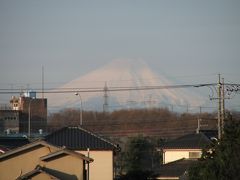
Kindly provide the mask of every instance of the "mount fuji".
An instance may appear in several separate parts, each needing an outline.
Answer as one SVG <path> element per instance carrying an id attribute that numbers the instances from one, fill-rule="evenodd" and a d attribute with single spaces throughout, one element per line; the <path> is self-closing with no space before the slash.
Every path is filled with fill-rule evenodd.
<path id="1" fill-rule="evenodd" d="M 98 92 L 93 89 L 105 89 L 129 87 L 159 86 L 173 85 L 177 83 L 169 81 L 167 78 L 152 71 L 148 65 L 143 60 L 121 59 L 117 59 L 104 66 L 76 79 L 71 81 L 54 90 L 56 91 L 64 89 L 73 89 L 80 92 L 80 99 L 72 93 L 64 93 L 60 94 L 56 93 L 51 93 L 47 94 L 49 109 L 58 109 L 74 107 L 79 107 L 81 102 L 84 110 L 103 110 L 104 103 L 110 111 L 124 108 L 163 107 L 169 107 L 170 105 L 187 106 L 199 106 L 204 104 L 203 99 L 200 95 L 193 92 L 188 89 L 162 89 L 140 90 L 118 91 L 104 91 Z M 82 92 L 85 88 L 86 92 Z M 90 93 L 88 90 L 92 90 Z"/>

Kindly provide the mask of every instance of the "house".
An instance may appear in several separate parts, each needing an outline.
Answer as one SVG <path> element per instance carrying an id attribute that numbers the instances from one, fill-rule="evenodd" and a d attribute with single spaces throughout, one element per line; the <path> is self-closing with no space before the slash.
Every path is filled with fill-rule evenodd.
<path id="1" fill-rule="evenodd" d="M 184 179 L 187 175 L 187 169 L 188 169 L 197 162 L 196 159 L 189 159 L 183 158 L 178 160 L 162 165 L 156 170 L 155 171 L 156 176 L 155 179 L 164 180 L 173 180 Z"/>
<path id="2" fill-rule="evenodd" d="M 108 180 L 112 180 L 114 177 L 114 156 L 117 151 L 119 151 L 119 147 L 111 142 L 91 132 L 80 127 L 65 127 L 46 136 L 45 141 L 54 145 L 59 146 L 64 146 L 69 149 L 80 153 L 90 157 L 94 159 L 94 162 L 90 164 L 90 172 L 89 176 L 91 180 L 97 180 L 101 179 Z"/>
<path id="3" fill-rule="evenodd" d="M 188 169 L 201 157 L 203 149 L 209 147 L 212 143 L 212 141 L 206 136 L 202 133 L 197 133 L 199 134 L 189 134 L 176 139 L 171 141 L 166 142 L 157 150 L 162 152 L 163 156 L 163 163 L 159 168 L 155 170 L 156 178 L 157 179 L 165 180 L 172 179 L 184 179 L 184 178 L 187 174 Z"/>
<path id="4" fill-rule="evenodd" d="M 54 146 L 42 140 L 37 141 L 33 142 L 12 150 L 0 155 L 0 179 L 8 180 L 15 179 L 71 179 L 77 179 L 84 180 L 86 176 L 85 164 L 88 164 L 94 160 L 84 155 L 70 150 L 65 148 Z"/>
<path id="5" fill-rule="evenodd" d="M 210 139 L 202 133 L 197 133 L 199 134 L 189 134 L 168 142 L 164 143 L 163 146 L 158 149 L 160 151 L 162 151 L 163 155 L 163 164 L 164 164 L 178 160 L 183 158 L 190 159 L 196 159 L 201 157 L 202 151 L 202 150 L 208 146 L 212 143 Z"/>

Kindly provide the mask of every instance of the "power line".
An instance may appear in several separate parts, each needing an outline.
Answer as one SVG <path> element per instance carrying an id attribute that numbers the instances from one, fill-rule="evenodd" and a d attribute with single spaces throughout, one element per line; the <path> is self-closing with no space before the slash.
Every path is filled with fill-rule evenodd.
<path id="1" fill-rule="evenodd" d="M 211 83 L 207 84 L 199 84 L 181 85 L 175 85 L 157 86 L 144 86 L 132 87 L 128 86 L 122 87 L 109 87 L 108 90 L 113 92 L 116 91 L 127 91 L 142 90 L 146 90 L 165 89 L 169 89 L 188 88 L 196 88 L 208 86 L 215 86 L 218 84 L 216 83 Z M 59 90 L 47 89 L 45 89 L 44 93 L 73 93 L 78 89 L 78 92 L 82 93 L 91 92 L 103 92 L 105 91 L 104 88 L 100 88 L 94 87 L 93 88 L 63 88 Z M 0 94 L 21 93 L 22 91 L 22 89 L 0 89 Z M 42 90 L 38 88 L 34 91 L 36 91 L 36 93 L 42 93 Z"/>

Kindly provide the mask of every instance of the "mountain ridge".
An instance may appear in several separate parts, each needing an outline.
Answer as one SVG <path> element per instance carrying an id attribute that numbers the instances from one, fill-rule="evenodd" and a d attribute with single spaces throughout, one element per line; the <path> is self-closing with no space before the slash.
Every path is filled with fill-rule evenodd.
<path id="1" fill-rule="evenodd" d="M 99 88 L 104 89 L 106 84 L 108 88 L 115 87 L 131 87 L 154 86 L 160 86 L 171 85 L 175 84 L 162 75 L 159 75 L 151 70 L 149 66 L 143 60 L 125 59 L 117 59 L 103 66 L 69 82 L 59 88 L 78 88 L 79 90 L 83 88 Z M 175 104 L 182 105 L 199 106 L 203 103 L 200 96 L 184 89 L 155 89 L 151 90 L 131 91 L 121 91 L 115 92 L 105 91 L 105 96 L 107 96 L 108 103 L 108 107 L 119 106 L 117 107 L 128 108 L 157 107 L 161 105 Z M 81 93 L 81 100 L 84 106 L 84 109 L 95 110 L 102 110 L 104 102 L 104 92 L 87 92 L 85 93 Z M 76 96 L 69 94 L 52 94 L 47 97 L 49 100 L 49 106 L 68 107 L 79 107 L 81 101 Z"/>

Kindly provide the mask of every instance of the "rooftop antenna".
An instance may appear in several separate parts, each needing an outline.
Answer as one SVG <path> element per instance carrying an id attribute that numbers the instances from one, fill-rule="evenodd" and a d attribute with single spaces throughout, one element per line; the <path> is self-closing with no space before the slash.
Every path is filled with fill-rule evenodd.
<path id="1" fill-rule="evenodd" d="M 42 117 L 44 117 L 43 113 L 44 115 L 44 67 L 42 64 L 42 101 L 41 99 L 42 103 L 42 108 L 41 109 Z M 42 124 L 43 118 L 41 121 L 41 125 Z"/>
<path id="2" fill-rule="evenodd" d="M 44 66 L 42 66 L 42 99 L 44 99 Z"/>

